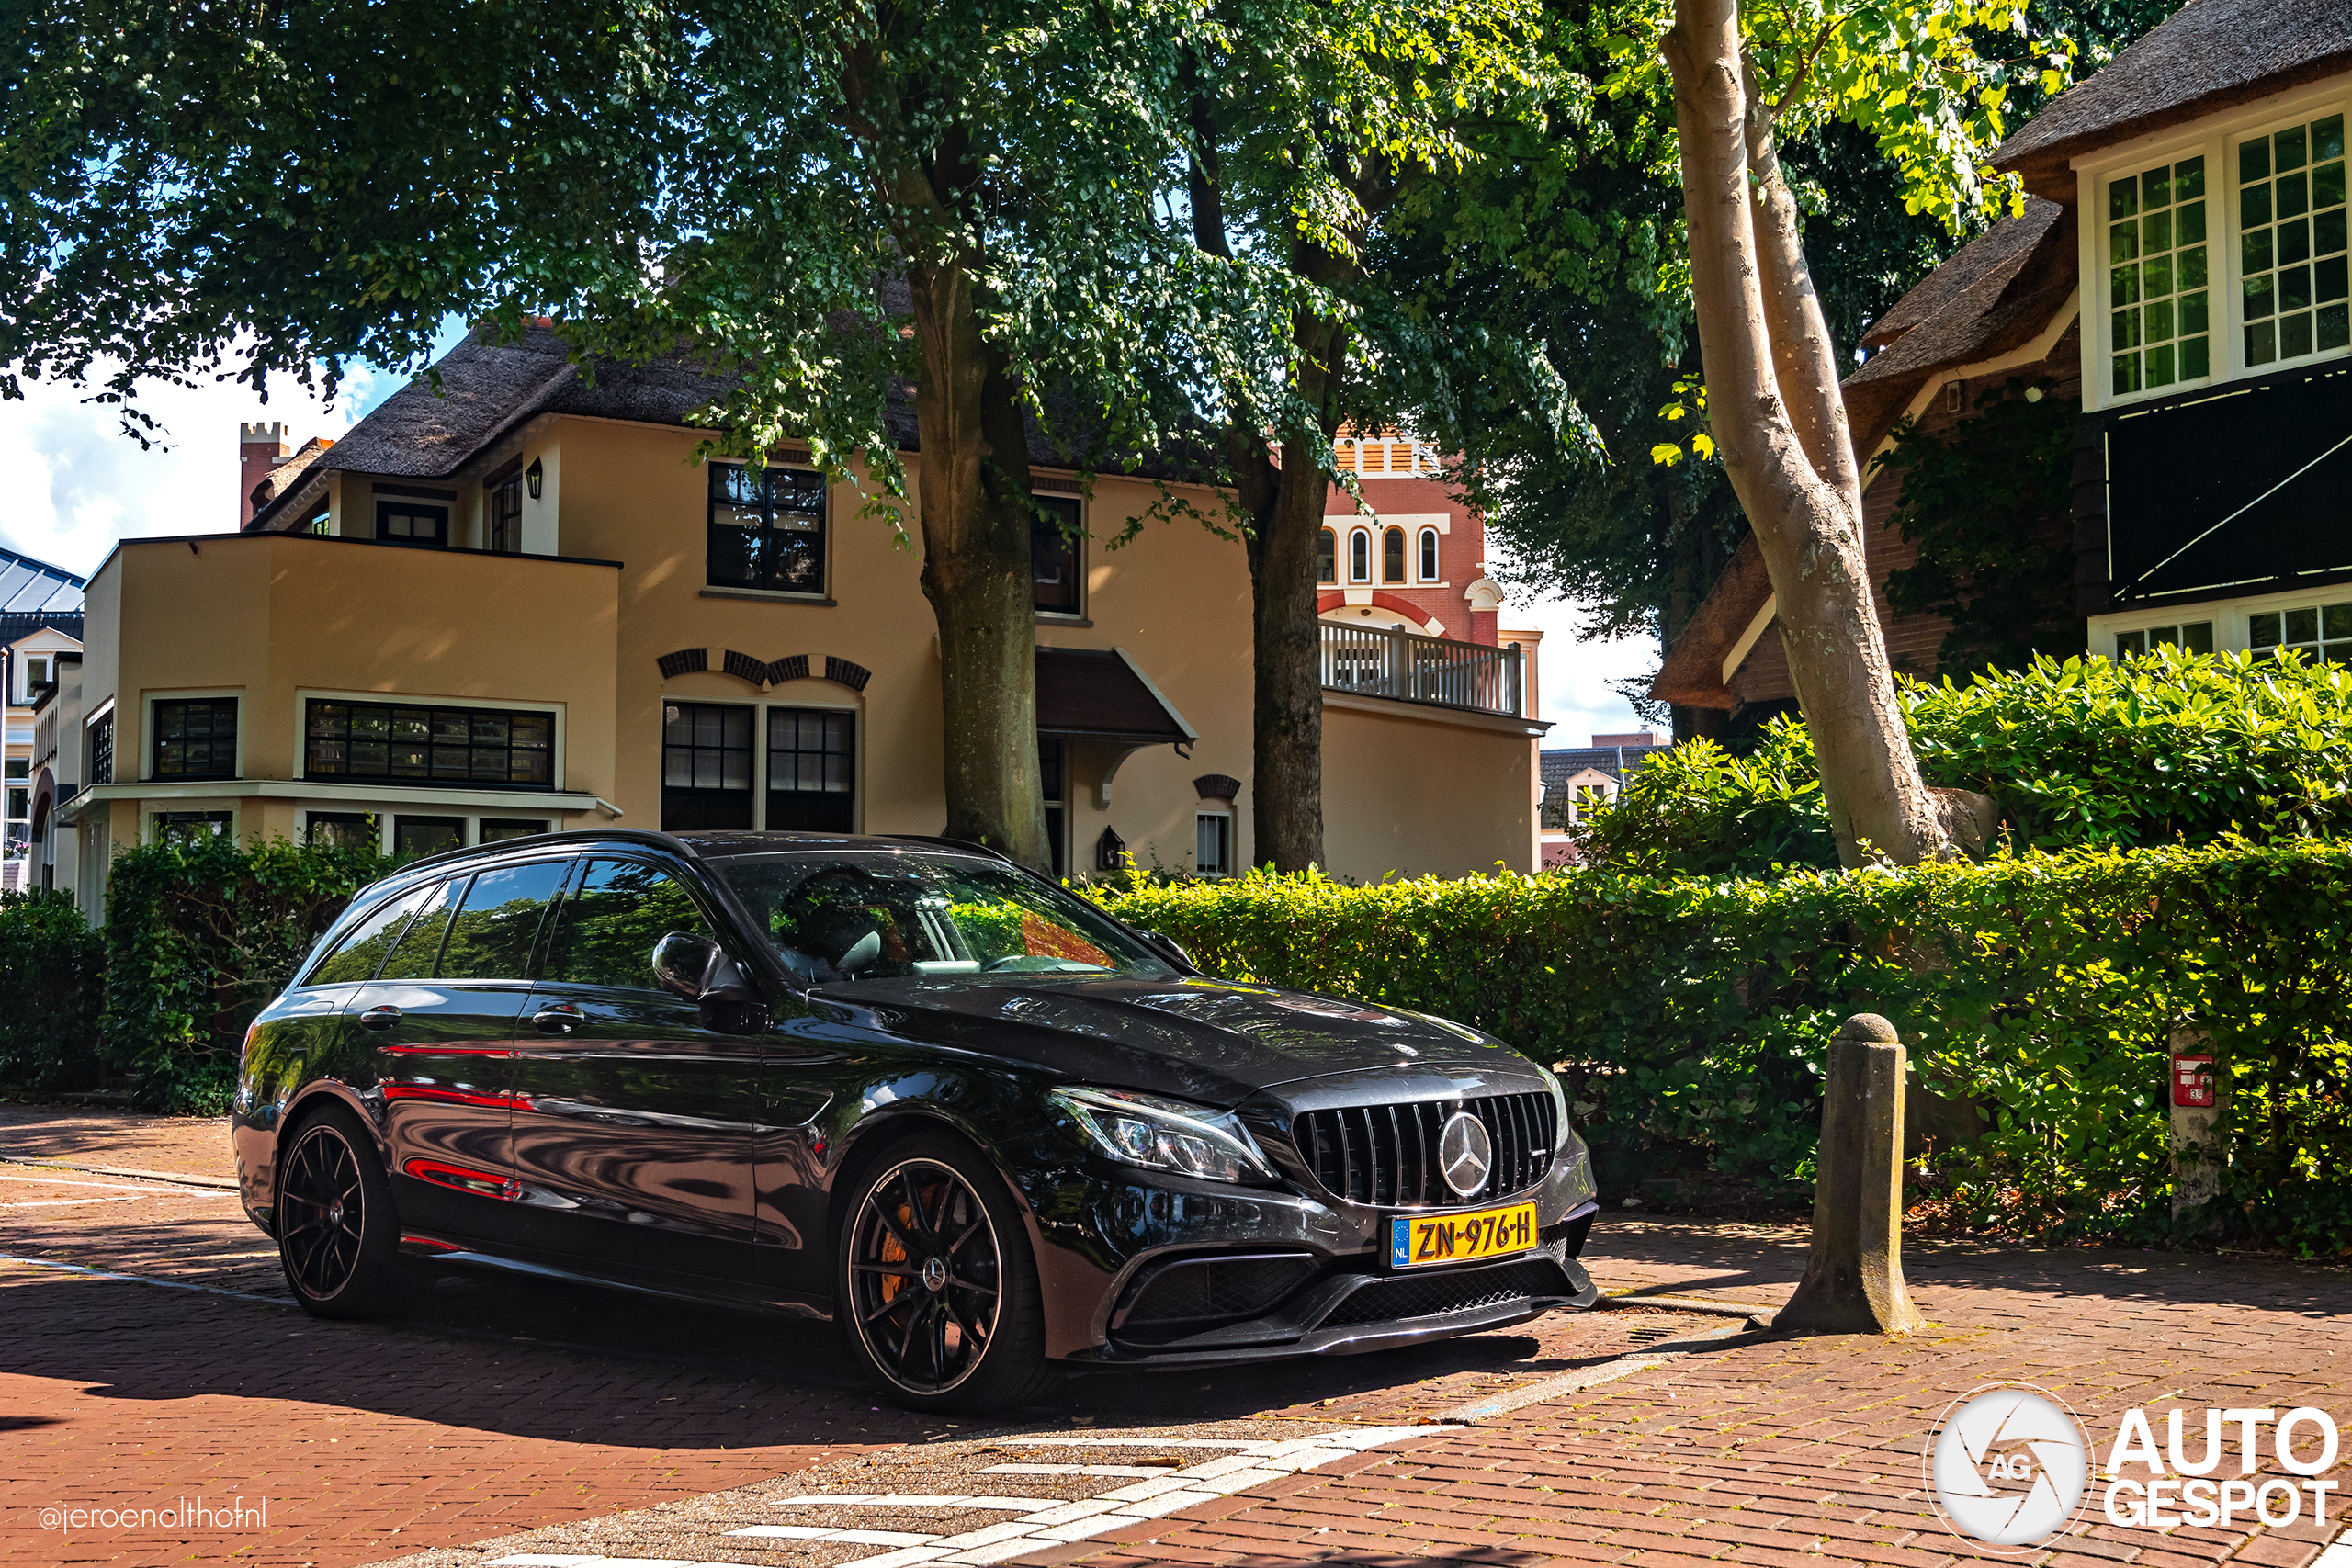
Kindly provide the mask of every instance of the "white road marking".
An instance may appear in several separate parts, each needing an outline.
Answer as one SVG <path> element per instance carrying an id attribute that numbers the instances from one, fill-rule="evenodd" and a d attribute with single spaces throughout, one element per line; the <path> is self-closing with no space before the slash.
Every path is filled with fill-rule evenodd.
<path id="1" fill-rule="evenodd" d="M 1044 1435 L 1009 1440 L 999 1447 L 1046 1450 L 1087 1445 L 1227 1450 L 1182 1467 L 1002 1464 L 979 1472 L 1139 1476 L 1127 1486 L 1089 1498 L 1025 1500 L 1033 1511 L 1003 1523 L 948 1535 L 835 1529 L 811 1526 L 751 1526 L 726 1532 L 738 1538 L 896 1545 L 898 1550 L 854 1560 L 852 1568 L 915 1568 L 916 1564 L 985 1565 L 1053 1546 L 1072 1543 L 1226 1496 L 1386 1443 L 1442 1434 L 1445 1426 L 1340 1428 L 1307 1438 L 1261 1441 L 1127 1438 L 1068 1438 Z M 490 1568 L 651 1568 L 655 1560 L 619 1558 L 547 1558 L 525 1556 L 497 1560 Z M 774 1501 L 779 1506 L 839 1505 L 853 1497 L 859 1506 L 922 1506 L 913 1495 L 806 1495 Z M 1023 1500 L 963 1498 L 938 1506 L 1006 1506 Z"/>
<path id="2" fill-rule="evenodd" d="M 210 1286 L 144 1276 L 121 1273 L 49 1260 L 0 1254 L 0 1264 L 14 1264 L 70 1273 L 100 1280 L 144 1283 L 164 1288 L 207 1293 L 280 1307 L 288 1307 L 294 1304 L 291 1301 L 267 1297 Z"/>
<path id="3" fill-rule="evenodd" d="M 1094 1464 L 1006 1463 L 989 1467 L 979 1472 L 983 1474 L 1020 1474 L 1055 1476 L 1078 1475 L 1102 1477 L 1159 1478 L 1181 1467 L 1171 1465 L 1131 1466 Z"/>
<path id="4" fill-rule="evenodd" d="M 83 1206 L 100 1203 L 113 1203 L 138 1201 L 136 1197 L 95 1197 L 90 1199 L 34 1201 L 15 1202 L 0 1202 L 0 1210 L 22 1209 L 60 1206 Z"/>
<path id="5" fill-rule="evenodd" d="M 858 1506 L 957 1508 L 1006 1510 L 1025 1513 L 1035 1511 L 1040 1503 L 1048 1499 L 962 1495 L 898 1495 L 820 1494 L 775 1500 L 775 1506 Z"/>
<path id="6" fill-rule="evenodd" d="M 8 1181 L 128 1191 L 150 1195 L 234 1198 L 239 1195 L 232 1191 L 197 1190 L 161 1185 L 152 1186 L 116 1182 L 96 1182 L 43 1177 L 0 1175 L 0 1181 Z"/>

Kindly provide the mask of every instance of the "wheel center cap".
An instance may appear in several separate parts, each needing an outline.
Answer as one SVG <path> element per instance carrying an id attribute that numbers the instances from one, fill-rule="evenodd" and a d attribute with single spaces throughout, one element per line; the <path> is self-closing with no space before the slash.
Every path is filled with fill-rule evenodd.
<path id="1" fill-rule="evenodd" d="M 327 1216 L 329 1224 L 340 1224 L 343 1217 L 343 1205 L 338 1201 L 330 1206 Z"/>
<path id="2" fill-rule="evenodd" d="M 944 1290 L 948 1282 L 949 1270 L 944 1258 L 933 1257 L 923 1262 L 921 1280 L 927 1290 L 936 1292 Z"/>

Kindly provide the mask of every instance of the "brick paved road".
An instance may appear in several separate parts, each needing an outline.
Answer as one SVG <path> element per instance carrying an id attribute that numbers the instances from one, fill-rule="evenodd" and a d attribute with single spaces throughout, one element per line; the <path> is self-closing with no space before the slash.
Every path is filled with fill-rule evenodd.
<path id="1" fill-rule="evenodd" d="M 0 1420 L 8 1462 L 0 1472 L 0 1554 L 33 1562 L 216 1561 L 351 1564 L 697 1496 L 892 1444 L 949 1438 L 960 1429 L 901 1415 L 847 1379 L 832 1331 L 564 1286 L 451 1276 L 408 1318 L 389 1325 L 320 1325 L 287 1304 L 272 1247 L 221 1194 L 17 1164 L 0 1164 L 1 1255 L 235 1292 L 252 1302 L 0 1262 Z M 1656 1314 L 1576 1316 L 1410 1352 L 1198 1379 L 1136 1376 L 1080 1380 L 1034 1424 L 1067 1427 L 1081 1418 L 1171 1426 L 1245 1418 L 1302 1432 L 1408 1420 L 1623 1353 Z M 54 1145 L 75 1161 L 153 1169 L 193 1168 L 219 1125 L 6 1107 L 0 1142 L 19 1161 Z M 39 1529 L 42 1506 L 155 1506 L 198 1497 L 272 1499 L 268 1529 L 209 1538 L 185 1530 L 84 1531 L 68 1540 Z"/>
<path id="2" fill-rule="evenodd" d="M 1444 1561 L 1510 1565 L 1600 1562 L 1687 1568 L 1704 1562 L 1810 1568 L 1838 1560 L 1923 1568 L 1979 1558 L 1939 1527 L 1921 1492 L 1921 1441 L 1939 1412 L 1962 1392 L 1998 1379 L 2031 1382 L 2057 1393 L 2085 1417 L 2102 1459 L 2128 1407 L 2174 1408 L 2319 1405 L 2345 1422 L 2352 1407 L 2352 1274 L 2267 1262 L 2122 1252 L 2034 1252 L 1932 1245 L 1915 1248 L 1914 1292 L 1936 1325 L 1910 1341 L 1753 1337 L 1602 1387 L 1502 1416 L 1468 1431 L 1361 1456 L 1112 1538 L 1019 1559 L 1020 1562 L 1380 1564 Z M 1791 1231 L 1655 1224 L 1595 1232 L 1604 1277 L 1652 1285 L 1722 1279 L 1738 1296 L 1790 1278 Z M 2345 1521 L 2280 1529 L 2116 1529 L 2096 1516 L 2059 1551 L 2007 1559 L 2065 1568 L 2121 1563 L 2166 1568 L 2224 1561 L 2302 1568 Z"/>

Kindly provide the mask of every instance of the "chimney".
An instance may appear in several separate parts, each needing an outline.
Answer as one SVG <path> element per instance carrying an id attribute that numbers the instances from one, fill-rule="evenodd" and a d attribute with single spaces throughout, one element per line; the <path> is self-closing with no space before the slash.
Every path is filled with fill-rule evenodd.
<path id="1" fill-rule="evenodd" d="M 287 425 L 282 422 L 240 423 L 241 484 L 238 511 L 238 525 L 242 528 L 254 515 L 253 491 L 258 484 L 290 454 L 287 442 Z"/>

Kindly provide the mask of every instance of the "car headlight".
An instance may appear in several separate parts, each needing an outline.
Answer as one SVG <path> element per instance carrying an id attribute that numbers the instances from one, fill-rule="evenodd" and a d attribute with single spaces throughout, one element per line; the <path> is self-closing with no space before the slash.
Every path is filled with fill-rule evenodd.
<path id="1" fill-rule="evenodd" d="M 1275 1173 L 1236 1114 L 1182 1101 L 1118 1089 L 1066 1089 L 1051 1091 L 1054 1101 L 1069 1113 L 1102 1152 L 1122 1163 L 1197 1178 L 1237 1182 L 1274 1180 Z"/>
<path id="2" fill-rule="evenodd" d="M 1572 1134 L 1570 1123 L 1568 1100 L 1557 1075 L 1551 1070 L 1537 1064 L 1555 1103 L 1556 1130 L 1555 1152 L 1566 1146 Z"/>

